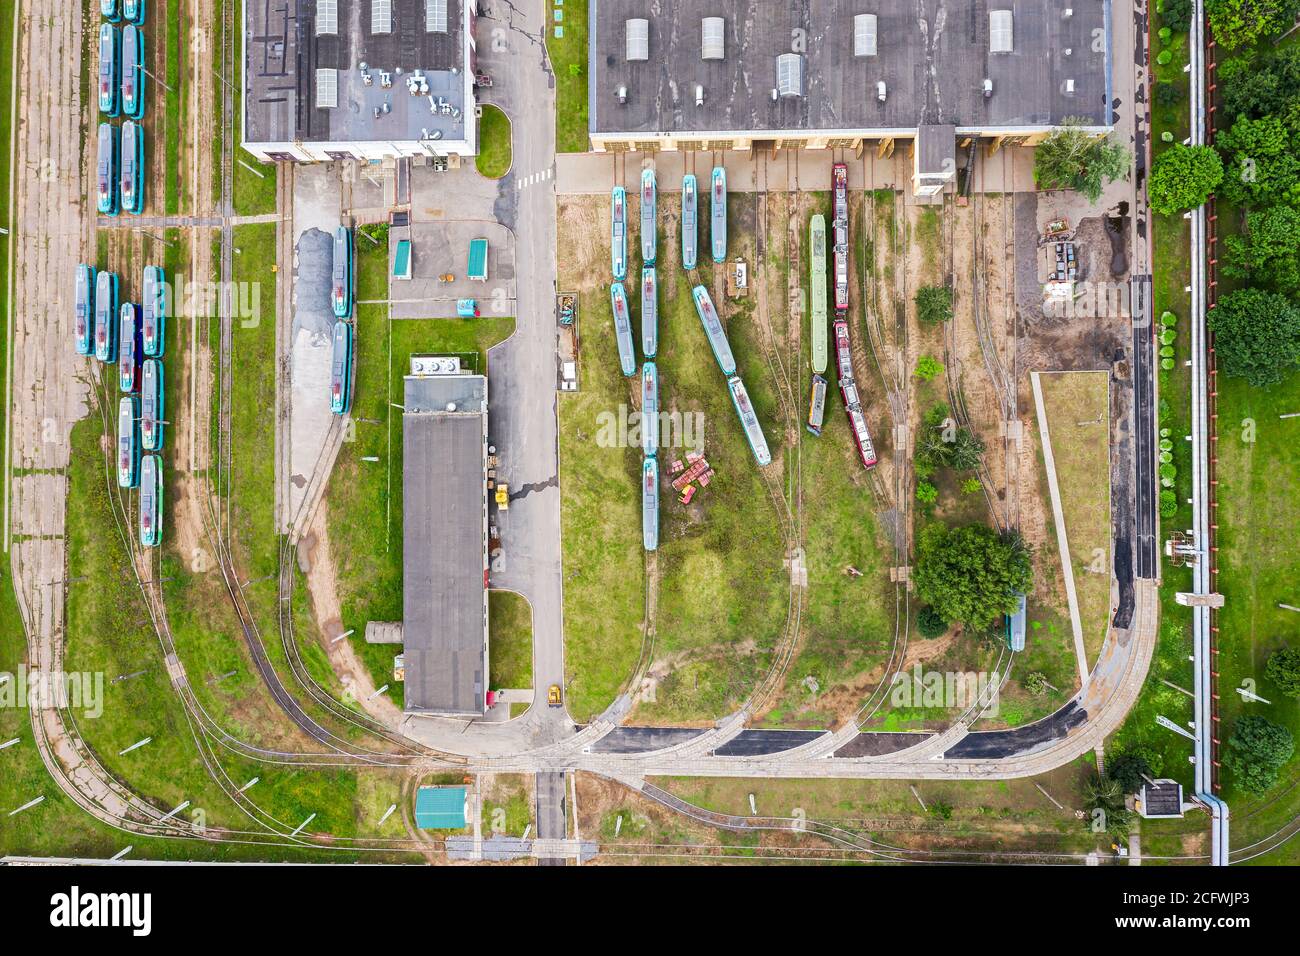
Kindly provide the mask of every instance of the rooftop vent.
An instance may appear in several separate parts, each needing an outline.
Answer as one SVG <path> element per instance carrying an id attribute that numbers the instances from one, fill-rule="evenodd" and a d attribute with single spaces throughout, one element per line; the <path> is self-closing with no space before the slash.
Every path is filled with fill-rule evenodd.
<path id="1" fill-rule="evenodd" d="M 316 35 L 337 35 L 338 5 L 337 0 L 317 0 L 316 9 Z"/>
<path id="2" fill-rule="evenodd" d="M 704 87 L 700 84 L 695 85 L 695 105 L 701 108 L 704 104 Z"/>
<path id="3" fill-rule="evenodd" d="M 628 94 L 626 85 L 621 85 L 616 88 L 615 92 L 616 98 L 620 104 L 626 104 Z"/>
<path id="4" fill-rule="evenodd" d="M 370 21 L 372 35 L 392 34 L 392 11 L 391 0 L 371 0 L 370 6 L 371 12 Z"/>
<path id="5" fill-rule="evenodd" d="M 704 17 L 702 21 L 702 60 L 722 60 L 725 56 L 725 41 L 724 37 L 725 25 L 724 17 Z"/>
<path id="6" fill-rule="evenodd" d="M 990 34 L 990 53 L 1010 53 L 1013 49 L 1013 19 L 1011 10 L 990 10 L 989 14 Z"/>
<path id="7" fill-rule="evenodd" d="M 782 53 L 777 58 L 777 89 L 779 96 L 788 97 L 802 96 L 804 91 L 803 78 L 803 57 L 796 53 Z"/>
<path id="8" fill-rule="evenodd" d="M 1075 91 L 1075 82 L 1073 78 L 1069 78 L 1064 81 L 1064 87 L 1063 92 L 1066 94 L 1073 94 Z"/>
<path id="9" fill-rule="evenodd" d="M 649 41 L 648 36 L 649 20 L 641 18 L 634 18 L 626 20 L 626 60 L 632 62 L 647 61 L 649 57 Z"/>
<path id="10" fill-rule="evenodd" d="M 878 81 L 877 86 L 877 98 L 879 102 L 884 103 L 887 97 L 887 89 L 885 81 Z"/>
<path id="11" fill-rule="evenodd" d="M 330 68 L 317 68 L 316 73 L 316 108 L 335 108 L 338 104 L 338 85 L 337 70 Z"/>
<path id="12" fill-rule="evenodd" d="M 983 81 L 983 96 L 987 98 L 992 96 L 993 90 L 993 83 L 991 78 L 985 78 Z"/>
<path id="13" fill-rule="evenodd" d="M 859 14 L 854 17 L 854 56 L 859 57 L 877 56 L 877 16 L 873 14 Z"/>
<path id="14" fill-rule="evenodd" d="M 425 0 L 425 10 L 426 32 L 435 32 L 444 33 L 448 32 L 448 23 L 447 0 Z"/>

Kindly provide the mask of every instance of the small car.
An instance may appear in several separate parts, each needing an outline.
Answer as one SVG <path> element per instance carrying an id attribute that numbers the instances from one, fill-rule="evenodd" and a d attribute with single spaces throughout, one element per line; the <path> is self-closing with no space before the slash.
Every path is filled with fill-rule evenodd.
<path id="1" fill-rule="evenodd" d="M 559 684 L 554 684 L 549 686 L 548 695 L 548 706 L 557 707 L 561 705 L 561 690 Z"/>

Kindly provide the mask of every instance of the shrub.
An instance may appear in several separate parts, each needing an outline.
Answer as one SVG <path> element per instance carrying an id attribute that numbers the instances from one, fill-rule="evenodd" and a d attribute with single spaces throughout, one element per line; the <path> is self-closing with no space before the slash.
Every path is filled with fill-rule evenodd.
<path id="1" fill-rule="evenodd" d="M 1160 11 L 1164 23 L 1175 32 L 1185 33 L 1189 30 L 1193 9 L 1192 0 L 1164 0 Z"/>
<path id="2" fill-rule="evenodd" d="M 933 379 L 944 371 L 944 365 L 932 356 L 927 354 L 921 356 L 918 360 L 915 373 L 917 377 L 927 382 Z"/>
<path id="3" fill-rule="evenodd" d="M 982 483 L 978 477 L 971 477 L 966 479 L 962 482 L 961 489 L 962 493 L 967 495 L 979 493 L 982 488 Z"/>
<path id="4" fill-rule="evenodd" d="M 1184 91 L 1178 86 L 1164 81 L 1156 84 L 1155 93 L 1155 101 L 1158 106 L 1167 108 L 1176 106 L 1184 100 Z"/>
<path id="5" fill-rule="evenodd" d="M 1284 695 L 1290 697 L 1300 697 L 1300 650 L 1285 648 L 1276 651 L 1269 657 L 1265 668 L 1267 676 L 1276 683 Z"/>
<path id="6" fill-rule="evenodd" d="M 938 324 L 947 321 L 952 318 L 952 309 L 953 301 L 951 289 L 941 286 L 924 286 L 917 290 L 915 301 L 919 321 L 930 324 Z"/>
<path id="7" fill-rule="evenodd" d="M 1224 178 L 1223 163 L 1214 149 L 1207 146 L 1188 146 L 1176 144 L 1159 152 L 1152 166 L 1149 182 L 1150 203 L 1154 210 L 1163 214 L 1170 214 L 1202 205 Z"/>
<path id="8" fill-rule="evenodd" d="M 1239 719 L 1232 735 L 1227 743 L 1222 761 L 1223 765 L 1233 772 L 1236 783 L 1245 791 L 1258 795 L 1264 794 L 1276 783 L 1280 770 L 1294 752 L 1294 740 L 1289 730 L 1260 716 L 1250 715 Z"/>
<path id="9" fill-rule="evenodd" d="M 931 639 L 944 635 L 949 630 L 949 622 L 930 605 L 924 605 L 918 610 L 916 622 L 917 630 L 923 637 Z"/>
<path id="10" fill-rule="evenodd" d="M 921 502 L 927 504 L 931 504 L 938 500 L 938 491 L 937 487 L 928 481 L 923 480 L 918 482 L 916 490 L 916 498 Z"/>
<path id="11" fill-rule="evenodd" d="M 1162 518 L 1171 518 L 1177 513 L 1178 507 L 1178 502 L 1174 491 L 1167 489 L 1162 489 L 1159 494 L 1159 513 Z"/>
<path id="12" fill-rule="evenodd" d="M 1156 59 L 1157 65 L 1168 65 L 1172 59 L 1172 51 L 1168 49 L 1163 49 L 1158 54 Z"/>

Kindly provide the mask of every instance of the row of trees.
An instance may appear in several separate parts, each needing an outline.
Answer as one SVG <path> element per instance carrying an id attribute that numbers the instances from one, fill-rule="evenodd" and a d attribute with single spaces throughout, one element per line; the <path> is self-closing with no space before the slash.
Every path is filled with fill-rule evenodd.
<path id="1" fill-rule="evenodd" d="M 1151 205 L 1159 213 L 1172 214 L 1201 205 L 1212 193 L 1244 211 L 1239 234 L 1227 236 L 1222 254 L 1224 274 L 1240 281 L 1242 286 L 1222 297 L 1210 315 L 1209 326 L 1216 335 L 1216 356 L 1222 372 L 1261 387 L 1280 383 L 1300 362 L 1300 46 L 1272 52 L 1228 58 L 1218 72 L 1223 114 L 1229 126 L 1217 134 L 1214 147 L 1177 144 L 1163 150 L 1153 164 L 1149 185 Z M 1232 48 L 1278 32 L 1293 23 L 1300 1 L 1214 0 L 1206 7 L 1219 45 Z"/>

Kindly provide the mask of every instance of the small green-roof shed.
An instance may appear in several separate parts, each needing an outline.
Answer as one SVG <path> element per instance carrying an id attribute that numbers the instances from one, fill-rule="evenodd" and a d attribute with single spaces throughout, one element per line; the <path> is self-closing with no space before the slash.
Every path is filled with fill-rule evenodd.
<path id="1" fill-rule="evenodd" d="M 466 788 L 462 786 L 427 786 L 417 789 L 415 816 L 417 826 L 422 829 L 464 829 L 467 824 L 466 802 Z"/>

